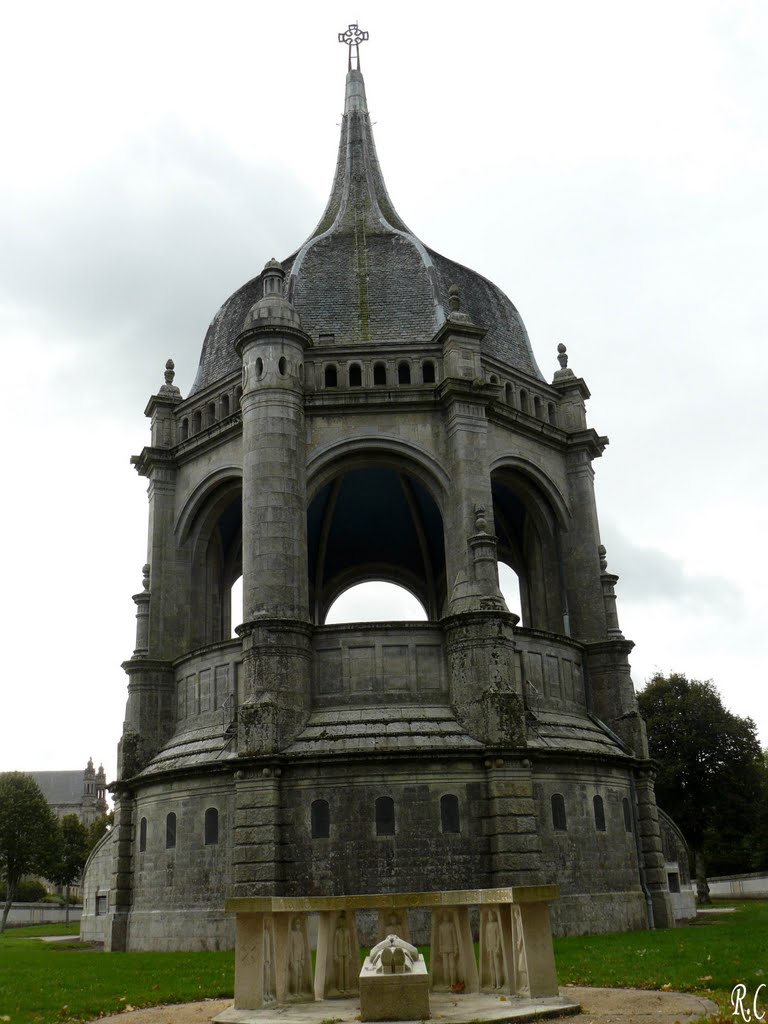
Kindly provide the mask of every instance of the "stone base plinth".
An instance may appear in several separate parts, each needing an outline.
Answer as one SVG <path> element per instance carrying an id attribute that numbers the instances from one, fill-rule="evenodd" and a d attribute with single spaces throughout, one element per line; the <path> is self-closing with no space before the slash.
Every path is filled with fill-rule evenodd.
<path id="1" fill-rule="evenodd" d="M 423 1021 L 430 1017 L 429 978 L 423 956 L 418 960 L 407 973 L 382 973 L 372 966 L 370 957 L 366 957 L 359 978 L 361 1021 Z"/>

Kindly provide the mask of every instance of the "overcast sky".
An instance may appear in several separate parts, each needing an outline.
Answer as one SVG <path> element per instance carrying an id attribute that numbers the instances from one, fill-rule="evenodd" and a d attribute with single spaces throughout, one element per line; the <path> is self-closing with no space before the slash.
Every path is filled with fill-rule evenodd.
<path id="1" fill-rule="evenodd" d="M 127 461 L 149 441 L 143 409 L 172 355 L 184 395 L 192 383 L 205 329 L 221 302 L 272 257 L 285 258 L 303 242 L 322 212 L 333 175 L 347 59 L 335 36 L 354 18 L 371 33 L 361 56 L 379 156 L 395 207 L 428 245 L 488 276 L 510 295 L 524 318 L 541 371 L 551 380 L 558 341 L 567 343 L 571 367 L 592 389 L 588 419 L 612 444 L 594 466 L 603 539 L 618 584 L 620 624 L 637 645 L 631 660 L 636 686 L 658 669 L 714 679 L 728 708 L 755 719 L 768 745 L 766 654 L 766 448 L 763 431 L 768 215 L 768 8 L 764 2 L 660 2 L 362 3 L 144 2 L 125 4 L 28 2 L 5 6 L 0 51 L 0 87 L 4 100 L 0 186 L 0 328 L 5 387 L 3 652 L 0 769 L 79 769 L 91 754 L 113 778 L 127 686 L 120 664 L 134 649 L 134 604 L 146 551 L 146 486 Z"/>

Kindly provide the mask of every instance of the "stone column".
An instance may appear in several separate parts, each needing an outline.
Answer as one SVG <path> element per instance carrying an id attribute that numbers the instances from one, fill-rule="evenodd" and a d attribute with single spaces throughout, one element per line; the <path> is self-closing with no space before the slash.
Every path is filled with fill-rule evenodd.
<path id="1" fill-rule="evenodd" d="M 250 311 L 235 346 L 243 361 L 243 394 L 241 402 L 243 429 L 243 598 L 244 624 L 237 630 L 243 639 L 246 701 L 239 711 L 238 748 L 240 753 L 274 752 L 287 745 L 303 725 L 308 712 L 310 680 L 310 640 L 306 522 L 306 472 L 303 379 L 303 356 L 311 340 L 302 330 L 298 313 L 283 295 L 284 270 L 276 261 L 269 261 L 263 275 L 263 296 Z"/>
<path id="2" fill-rule="evenodd" d="M 490 884 L 496 887 L 506 887 L 514 885 L 535 885 L 543 883 L 541 842 L 538 831 L 531 762 L 527 757 L 519 760 L 496 758 L 486 760 L 487 812 L 483 829 L 488 839 L 491 871 Z"/>
<path id="3" fill-rule="evenodd" d="M 514 626 L 517 620 L 508 610 L 498 585 L 496 538 L 493 532 L 493 505 L 487 449 L 487 406 L 497 393 L 497 388 L 481 381 L 480 342 L 485 333 L 460 312 L 458 290 L 451 288 L 451 313 L 437 338 L 443 343 L 445 378 L 437 391 L 444 411 L 449 449 L 452 499 L 444 510 L 446 573 L 448 596 L 447 616 L 444 620 L 451 703 L 458 718 L 468 733 L 486 743 L 508 745 L 524 742 L 524 717 L 520 683 L 516 678 L 514 659 Z"/>
<path id="4" fill-rule="evenodd" d="M 639 838 L 646 885 L 649 891 L 652 904 L 655 928 L 674 927 L 674 915 L 667 883 L 652 773 L 649 769 L 636 772 L 635 783 Z"/>
<path id="5" fill-rule="evenodd" d="M 105 950 L 109 952 L 125 952 L 128 947 L 128 925 L 133 893 L 133 828 L 134 806 L 133 794 L 127 789 L 115 791 L 114 826 L 115 837 L 112 846 L 112 874 L 109 898 L 108 918 L 105 931 Z"/>
<path id="6" fill-rule="evenodd" d="M 266 766 L 249 770 L 238 770 L 235 774 L 235 806 L 232 896 L 263 896 L 280 894 L 284 875 L 284 860 L 282 842 L 282 827 L 280 782 L 282 773 L 279 767 Z"/>

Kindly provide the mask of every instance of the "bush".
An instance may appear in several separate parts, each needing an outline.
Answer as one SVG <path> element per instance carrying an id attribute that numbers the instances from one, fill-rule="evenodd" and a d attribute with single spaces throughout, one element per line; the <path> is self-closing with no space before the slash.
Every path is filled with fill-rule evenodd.
<path id="1" fill-rule="evenodd" d="M 30 902 L 35 903 L 43 901 L 48 895 L 48 891 L 43 883 L 36 879 L 28 878 L 30 879 L 22 879 L 18 886 L 15 898 L 17 902 Z M 5 882 L 0 882 L 0 901 L 5 901 L 7 897 L 7 888 Z"/>

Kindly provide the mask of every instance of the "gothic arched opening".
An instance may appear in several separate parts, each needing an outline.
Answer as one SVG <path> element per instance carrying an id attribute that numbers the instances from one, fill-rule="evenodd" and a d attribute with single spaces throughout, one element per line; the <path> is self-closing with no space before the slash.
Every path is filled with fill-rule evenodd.
<path id="1" fill-rule="evenodd" d="M 402 468 L 382 462 L 341 471 L 323 484 L 313 497 L 308 510 L 308 552 L 310 599 L 315 623 L 322 624 L 337 597 L 354 585 L 374 581 L 383 581 L 401 586 L 417 598 L 431 621 L 439 618 L 445 601 L 445 561 L 442 518 L 437 503 L 424 482 Z"/>
<path id="2" fill-rule="evenodd" d="M 381 580 L 376 580 L 353 585 L 339 595 L 330 607 L 325 618 L 325 624 L 337 624 L 351 622 L 390 621 L 417 621 L 427 619 L 426 610 L 416 596 L 402 586 Z"/>

